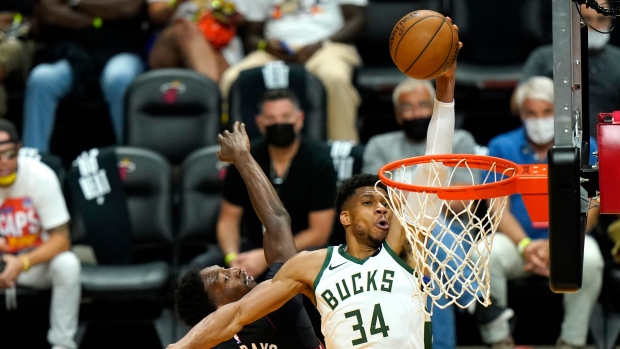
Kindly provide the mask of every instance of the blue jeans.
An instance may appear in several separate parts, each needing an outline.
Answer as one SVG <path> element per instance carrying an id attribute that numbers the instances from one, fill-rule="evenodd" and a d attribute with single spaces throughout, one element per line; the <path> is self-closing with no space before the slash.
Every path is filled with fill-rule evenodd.
<path id="1" fill-rule="evenodd" d="M 453 305 L 451 305 L 443 309 L 436 306 L 433 307 L 433 313 L 431 317 L 433 338 L 433 349 L 453 349 L 456 347 L 455 310 Z M 453 235 L 449 234 L 443 234 L 441 238 L 441 245 L 455 252 L 460 257 L 464 259 L 468 245 L 464 245 L 462 250 L 452 245 L 456 242 Z M 433 250 L 438 259 L 444 261 L 447 256 L 446 252 L 441 248 L 435 247 Z M 452 260 L 447 264 L 454 266 L 451 268 L 445 268 L 446 273 L 448 273 L 447 277 L 450 278 L 454 275 L 452 271 L 458 269 L 456 266 L 457 261 Z M 466 293 L 461 296 L 461 303 L 466 303 L 472 300 L 473 296 Z M 438 237 L 442 230 L 438 223 L 433 230 L 434 237 Z M 446 304 L 447 300 L 444 296 L 437 301 L 441 304 Z M 433 288 L 433 295 L 439 295 L 439 287 Z M 453 229 L 460 225 L 456 224 L 450 227 Z M 436 270 L 436 265 L 432 265 L 432 269 Z M 472 273 L 469 269 L 464 272 Z M 429 303 L 428 308 L 432 305 Z M 428 302 L 432 299 L 428 298 Z M 455 291 L 460 292 L 460 290 Z"/>
<path id="2" fill-rule="evenodd" d="M 72 88 L 74 79 L 72 70 L 68 61 L 64 59 L 54 63 L 37 65 L 29 75 L 26 88 L 24 107 L 23 142 L 24 146 L 36 148 L 43 152 L 49 151 L 50 142 L 55 122 L 56 112 L 59 101 L 70 93 Z M 121 53 L 112 57 L 106 64 L 100 77 L 100 86 L 108 106 L 117 143 L 121 144 L 123 140 L 124 122 L 124 99 L 126 90 L 136 76 L 144 71 L 144 63 L 138 55 L 127 53 Z"/>

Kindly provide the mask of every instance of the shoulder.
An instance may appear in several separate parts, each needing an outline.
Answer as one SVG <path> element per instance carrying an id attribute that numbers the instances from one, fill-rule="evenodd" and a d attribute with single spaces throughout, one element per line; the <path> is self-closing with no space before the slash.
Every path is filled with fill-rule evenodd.
<path id="1" fill-rule="evenodd" d="M 321 270 L 328 253 L 328 248 L 309 251 L 302 251 L 298 253 L 286 262 L 274 278 L 274 280 L 279 279 L 279 276 L 287 277 L 291 277 L 305 283 L 310 287 L 312 287 L 314 280 Z"/>
<path id="2" fill-rule="evenodd" d="M 369 149 L 385 147 L 396 142 L 401 142 L 404 138 L 404 133 L 399 130 L 398 131 L 394 131 L 373 136 L 370 138 L 365 148 L 365 149 Z"/>
<path id="3" fill-rule="evenodd" d="M 49 183 L 51 181 L 58 181 L 56 174 L 51 168 L 42 162 L 38 160 L 28 157 L 24 157 L 22 156 L 18 158 L 18 176 L 25 176 L 29 179 L 33 179 L 39 182 Z"/>

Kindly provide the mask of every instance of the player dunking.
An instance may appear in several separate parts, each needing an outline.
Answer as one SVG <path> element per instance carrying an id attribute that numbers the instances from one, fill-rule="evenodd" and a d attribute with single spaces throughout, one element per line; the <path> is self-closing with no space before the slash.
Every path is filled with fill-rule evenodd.
<path id="1" fill-rule="evenodd" d="M 412 297 L 420 271 L 415 271 L 404 262 L 410 254 L 400 255 L 409 245 L 405 239 L 400 224 L 387 206 L 385 188 L 375 187 L 378 177 L 373 175 L 357 175 L 345 181 L 338 189 L 336 204 L 346 235 L 346 245 L 313 251 L 300 252 L 285 263 L 275 277 L 260 284 L 238 301 L 224 305 L 194 326 L 186 336 L 167 348 L 210 348 L 233 337 L 244 325 L 251 323 L 277 309 L 300 292 L 316 303 L 322 317 L 322 329 L 327 347 L 331 349 L 346 348 L 430 348 L 431 342 L 429 317 L 423 312 L 413 310 L 423 308 L 424 299 Z M 451 152 L 451 143 L 443 141 L 452 139 L 454 120 L 454 107 L 455 65 L 448 72 L 436 79 L 436 99 L 427 139 L 427 152 L 435 154 L 441 151 Z M 235 124 L 232 133 L 225 131 L 222 138 L 241 137 L 247 139 L 244 130 Z M 249 153 L 246 147 L 238 147 L 235 154 L 236 162 L 248 161 Z"/>

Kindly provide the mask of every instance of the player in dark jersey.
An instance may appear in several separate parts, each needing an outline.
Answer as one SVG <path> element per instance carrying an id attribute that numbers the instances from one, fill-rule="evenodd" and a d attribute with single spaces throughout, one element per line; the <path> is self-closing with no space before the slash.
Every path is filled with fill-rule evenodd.
<path id="1" fill-rule="evenodd" d="M 232 133 L 225 131 L 217 138 L 222 148 L 217 154 L 221 161 L 234 163 L 247 186 L 252 205 L 265 228 L 263 239 L 265 257 L 270 267 L 267 278 L 272 279 L 284 262 L 296 254 L 297 250 L 291 232 L 290 217 L 280 200 L 269 180 L 249 152 L 250 147 L 244 124 L 235 123 Z M 191 270 L 182 276 L 176 291 L 176 309 L 179 316 L 186 324 L 192 327 L 209 314 L 224 305 L 237 301 L 257 285 L 253 278 L 238 268 L 225 269 L 219 266 L 211 266 L 199 271 Z M 323 348 L 315 333 L 304 307 L 301 295 L 297 295 L 279 309 L 246 326 L 232 338 L 216 346 L 217 349 L 240 348 L 264 348 L 293 349 L 303 348 L 314 349 Z"/>

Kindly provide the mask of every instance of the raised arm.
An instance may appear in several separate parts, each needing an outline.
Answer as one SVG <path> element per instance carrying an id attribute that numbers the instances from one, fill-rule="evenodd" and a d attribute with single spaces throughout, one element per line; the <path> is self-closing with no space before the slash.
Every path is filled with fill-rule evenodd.
<path id="1" fill-rule="evenodd" d="M 293 241 L 289 215 L 284 207 L 271 183 L 250 153 L 250 144 L 244 125 L 237 122 L 233 125 L 232 132 L 226 131 L 217 137 L 222 149 L 217 153 L 220 160 L 234 163 L 245 183 L 254 209 L 266 230 L 263 236 L 263 244 L 266 261 L 270 265 L 276 262 L 284 262 L 297 253 L 297 249 Z"/>

